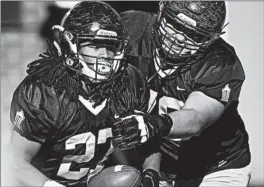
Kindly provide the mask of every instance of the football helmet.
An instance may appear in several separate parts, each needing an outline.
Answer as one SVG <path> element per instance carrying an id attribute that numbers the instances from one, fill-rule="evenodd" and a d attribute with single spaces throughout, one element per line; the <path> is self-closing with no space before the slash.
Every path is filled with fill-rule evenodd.
<path id="1" fill-rule="evenodd" d="M 153 32 L 155 40 L 155 48 L 154 53 L 155 61 L 161 68 L 161 69 L 168 65 L 173 66 L 179 66 L 184 64 L 186 58 L 198 54 L 203 51 L 215 40 L 223 34 L 222 29 L 223 29 L 226 15 L 226 7 L 224 1 L 160 1 L 160 9 L 158 15 L 157 22 L 153 29 Z"/>
<path id="2" fill-rule="evenodd" d="M 65 60 L 65 64 L 67 67 L 83 77 L 89 82 L 96 83 L 100 83 L 111 80 L 116 75 L 122 71 L 124 66 L 125 60 L 123 59 L 125 47 L 127 42 L 124 31 L 124 26 L 118 13 L 109 5 L 103 2 L 91 1 L 84 1 L 77 4 L 65 14 L 60 25 L 53 26 L 55 42 L 54 43 L 58 50 L 59 55 L 63 56 Z M 96 50 L 104 48 L 107 51 L 113 55 L 109 56 L 105 55 L 104 56 L 93 53 L 84 53 L 85 50 L 80 50 L 84 47 L 88 47 Z M 88 59 L 93 59 L 91 64 Z"/>

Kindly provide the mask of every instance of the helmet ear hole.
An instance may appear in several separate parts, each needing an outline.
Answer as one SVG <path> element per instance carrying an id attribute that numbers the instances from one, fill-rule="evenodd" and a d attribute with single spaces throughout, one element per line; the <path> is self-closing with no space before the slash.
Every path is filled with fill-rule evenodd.
<path id="1" fill-rule="evenodd" d="M 66 37 L 69 41 L 72 41 L 74 37 L 72 33 L 68 31 L 64 31 L 63 33 L 65 38 Z"/>

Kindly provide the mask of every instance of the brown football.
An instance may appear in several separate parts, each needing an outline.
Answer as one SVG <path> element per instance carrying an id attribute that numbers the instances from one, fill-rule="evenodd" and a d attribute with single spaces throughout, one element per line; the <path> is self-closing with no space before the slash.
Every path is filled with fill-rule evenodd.
<path id="1" fill-rule="evenodd" d="M 125 165 L 115 165 L 117 166 L 112 166 L 107 168 L 103 170 L 97 175 L 91 179 L 88 184 L 88 187 L 139 187 L 141 182 L 141 178 L 140 171 L 133 167 Z"/>

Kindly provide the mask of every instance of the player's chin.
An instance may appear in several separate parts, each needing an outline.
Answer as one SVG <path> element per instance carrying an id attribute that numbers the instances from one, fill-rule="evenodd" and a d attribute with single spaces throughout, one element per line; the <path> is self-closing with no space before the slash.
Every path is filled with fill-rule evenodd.
<path id="1" fill-rule="evenodd" d="M 97 74 L 93 80 L 91 80 L 95 83 L 98 83 L 105 82 L 109 80 L 110 80 L 111 74 L 112 73 L 106 74 L 101 74 L 97 73 Z"/>
<path id="2" fill-rule="evenodd" d="M 98 69 L 93 71 L 90 75 L 91 76 L 88 76 L 92 82 L 97 83 L 108 81 L 111 79 L 113 73 L 112 68 L 110 69 L 103 68 L 99 70 L 99 67 Z"/>

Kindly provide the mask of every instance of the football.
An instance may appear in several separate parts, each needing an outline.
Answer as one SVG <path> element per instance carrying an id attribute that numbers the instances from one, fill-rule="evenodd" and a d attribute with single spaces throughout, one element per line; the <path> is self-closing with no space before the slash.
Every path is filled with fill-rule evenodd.
<path id="1" fill-rule="evenodd" d="M 140 171 L 133 167 L 125 165 L 115 165 L 117 166 L 112 166 L 107 168 L 103 170 L 97 175 L 91 179 L 88 183 L 88 187 L 139 187 L 141 182 L 141 178 Z"/>

